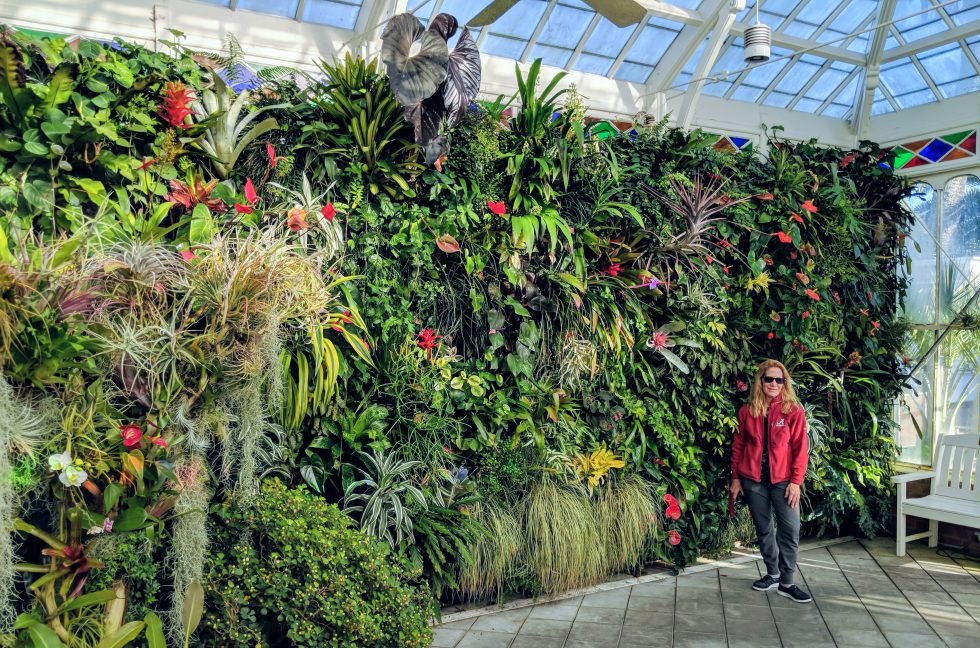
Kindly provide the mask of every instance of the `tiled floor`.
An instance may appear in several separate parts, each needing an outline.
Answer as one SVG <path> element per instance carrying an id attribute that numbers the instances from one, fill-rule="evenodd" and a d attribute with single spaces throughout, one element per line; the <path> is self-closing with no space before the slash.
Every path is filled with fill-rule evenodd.
<path id="1" fill-rule="evenodd" d="M 895 557 L 893 540 L 880 539 L 873 541 L 856 541 L 803 551 L 800 555 L 798 583 L 813 594 L 814 603 L 803 606 L 773 592 L 760 593 L 750 590 L 750 583 L 759 577 L 761 562 L 752 562 L 591 594 L 581 597 L 485 615 L 443 625 L 436 630 L 434 646 L 441 648 L 630 648 L 661 646 L 712 648 L 824 647 L 885 648 L 980 648 L 980 563 L 944 558 L 923 544 L 913 543 L 906 558 Z"/>

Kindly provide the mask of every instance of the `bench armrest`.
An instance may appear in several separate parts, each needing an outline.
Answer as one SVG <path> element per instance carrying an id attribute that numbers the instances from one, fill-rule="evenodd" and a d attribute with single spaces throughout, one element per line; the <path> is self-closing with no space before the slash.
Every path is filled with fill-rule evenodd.
<path id="1" fill-rule="evenodd" d="M 915 472 L 896 475 L 892 478 L 892 483 L 895 484 L 906 483 L 919 480 L 932 478 L 936 476 L 936 474 L 933 470 L 929 472 Z"/>

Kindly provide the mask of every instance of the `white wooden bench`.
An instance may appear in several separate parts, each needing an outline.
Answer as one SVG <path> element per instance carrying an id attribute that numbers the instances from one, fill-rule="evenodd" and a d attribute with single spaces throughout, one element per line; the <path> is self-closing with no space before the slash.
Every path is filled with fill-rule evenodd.
<path id="1" fill-rule="evenodd" d="M 938 545 L 938 523 L 943 522 L 980 529 L 980 476 L 977 469 L 980 464 L 980 435 L 976 434 L 942 435 L 937 446 L 933 471 L 902 474 L 894 477 L 892 482 L 898 485 L 897 499 L 896 552 L 898 556 L 905 556 L 907 542 L 928 537 L 930 548 Z M 907 482 L 928 478 L 932 480 L 929 496 L 907 499 Z M 906 519 L 908 515 L 929 519 L 929 531 L 906 536 Z"/>

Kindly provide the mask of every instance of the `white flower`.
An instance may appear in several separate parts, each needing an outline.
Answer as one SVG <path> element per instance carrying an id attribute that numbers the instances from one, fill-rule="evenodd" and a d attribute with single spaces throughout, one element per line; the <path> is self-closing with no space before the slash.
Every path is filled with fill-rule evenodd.
<path id="1" fill-rule="evenodd" d="M 50 470 L 56 472 L 60 472 L 72 464 L 72 460 L 71 455 L 67 452 L 56 454 L 49 456 L 48 461 Z"/>
<path id="2" fill-rule="evenodd" d="M 102 534 L 103 532 L 103 527 L 101 526 L 93 526 L 87 530 L 87 533 L 91 535 L 95 535 Z"/>
<path id="3" fill-rule="evenodd" d="M 65 485 L 79 487 L 87 480 L 88 476 L 86 471 L 74 466 L 66 466 L 59 476 L 59 480 Z"/>

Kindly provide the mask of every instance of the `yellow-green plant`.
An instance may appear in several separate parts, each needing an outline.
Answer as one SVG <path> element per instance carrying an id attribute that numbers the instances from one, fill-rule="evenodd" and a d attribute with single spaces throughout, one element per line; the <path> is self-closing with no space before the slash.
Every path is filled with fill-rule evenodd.
<path id="1" fill-rule="evenodd" d="M 571 459 L 570 463 L 573 470 L 580 479 L 585 479 L 590 493 L 597 487 L 611 470 L 623 468 L 626 462 L 617 458 L 614 453 L 602 446 L 588 454 L 580 453 Z"/>
<path id="2" fill-rule="evenodd" d="M 642 562 L 645 545 L 659 524 L 657 505 L 649 485 L 635 474 L 605 484 L 598 494 L 595 503 L 595 512 L 602 537 L 601 543 L 606 548 L 604 572 L 614 573 L 633 568 Z"/>
<path id="3" fill-rule="evenodd" d="M 470 549 L 472 561 L 463 568 L 457 579 L 460 591 L 474 599 L 493 597 L 499 598 L 503 593 L 504 583 L 520 569 L 520 557 L 525 544 L 524 533 L 520 523 L 512 510 L 501 505 L 484 502 L 474 506 L 469 510 L 477 523 L 487 531 L 478 536 L 476 542 Z"/>

